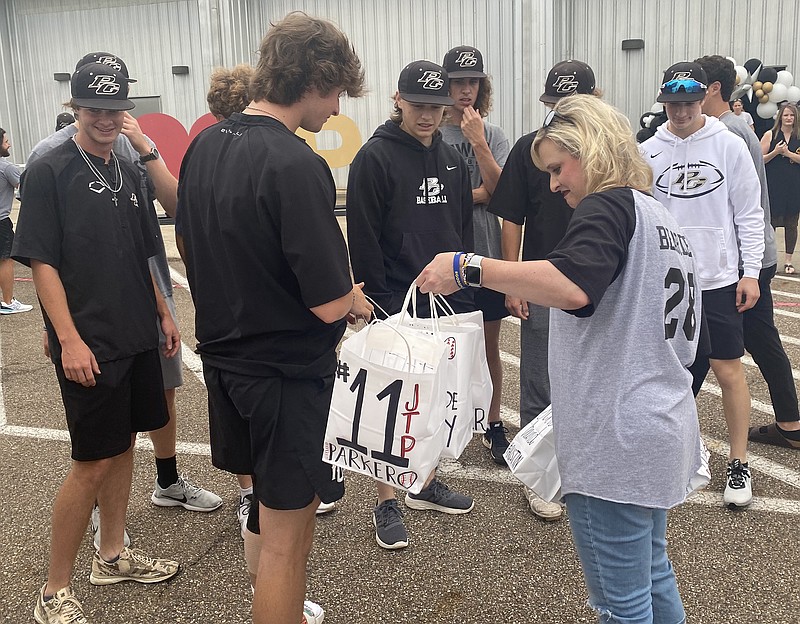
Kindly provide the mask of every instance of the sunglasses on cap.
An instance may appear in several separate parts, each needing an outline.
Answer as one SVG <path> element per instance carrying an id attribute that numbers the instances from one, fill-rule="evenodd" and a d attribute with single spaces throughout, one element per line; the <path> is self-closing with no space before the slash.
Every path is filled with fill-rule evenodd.
<path id="1" fill-rule="evenodd" d="M 555 109 L 551 109 L 546 116 L 542 125 L 542 128 L 546 128 L 550 126 L 555 120 L 565 121 L 571 123 L 571 120 L 557 112 Z"/>
<path id="2" fill-rule="evenodd" d="M 673 79 L 661 85 L 661 89 L 662 93 L 678 94 L 682 90 L 686 93 L 693 94 L 702 93 L 707 90 L 707 85 L 693 79 Z"/>

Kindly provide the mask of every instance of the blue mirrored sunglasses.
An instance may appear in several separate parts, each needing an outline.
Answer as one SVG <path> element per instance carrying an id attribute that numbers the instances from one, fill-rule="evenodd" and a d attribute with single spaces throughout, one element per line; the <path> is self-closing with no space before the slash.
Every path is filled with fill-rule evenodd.
<path id="1" fill-rule="evenodd" d="M 570 122 L 570 120 L 553 109 L 551 109 L 546 116 L 543 123 L 542 128 L 546 128 L 550 126 L 556 119 L 564 121 Z"/>
<path id="2" fill-rule="evenodd" d="M 661 89 L 662 93 L 666 93 L 675 94 L 679 93 L 681 89 L 686 93 L 693 94 L 706 92 L 707 87 L 706 85 L 693 79 L 673 79 L 661 85 Z"/>

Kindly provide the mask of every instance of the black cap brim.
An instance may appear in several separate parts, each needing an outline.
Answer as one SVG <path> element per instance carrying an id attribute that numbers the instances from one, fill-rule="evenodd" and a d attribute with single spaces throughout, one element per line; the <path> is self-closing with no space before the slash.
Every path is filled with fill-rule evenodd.
<path id="1" fill-rule="evenodd" d="M 72 98 L 72 103 L 77 106 L 83 108 L 90 108 L 102 110 L 125 111 L 135 108 L 135 103 L 130 100 L 115 100 L 107 98 Z"/>
<path id="2" fill-rule="evenodd" d="M 424 95 L 420 94 L 406 94 L 400 93 L 401 98 L 409 102 L 417 104 L 428 104 L 446 106 L 452 106 L 455 102 L 451 97 L 447 96 Z"/>
<path id="3" fill-rule="evenodd" d="M 658 96 L 656 101 L 660 103 L 693 103 L 701 100 L 706 96 L 706 92 L 698 93 L 687 93 L 684 91 L 676 93 L 663 93 Z"/>
<path id="4" fill-rule="evenodd" d="M 543 93 L 538 100 L 544 103 L 554 104 L 560 101 L 564 97 L 569 97 L 567 96 L 557 97 L 548 95 Z"/>

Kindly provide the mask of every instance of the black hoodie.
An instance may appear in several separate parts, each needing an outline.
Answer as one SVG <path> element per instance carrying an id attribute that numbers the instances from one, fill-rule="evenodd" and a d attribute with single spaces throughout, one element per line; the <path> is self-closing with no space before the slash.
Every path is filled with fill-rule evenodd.
<path id="1" fill-rule="evenodd" d="M 347 192 L 347 231 L 351 260 L 355 281 L 365 283 L 364 292 L 372 298 L 390 315 L 399 311 L 408 288 L 420 272 L 437 253 L 449 251 L 470 251 L 473 245 L 472 190 L 466 163 L 456 149 L 443 142 L 437 130 L 430 147 L 426 147 L 391 120 L 379 127 L 357 154 L 350 167 Z M 449 295 L 448 300 L 457 312 L 474 310 L 473 293 L 468 289 Z M 427 299 L 422 297 L 420 315 L 428 315 Z"/>

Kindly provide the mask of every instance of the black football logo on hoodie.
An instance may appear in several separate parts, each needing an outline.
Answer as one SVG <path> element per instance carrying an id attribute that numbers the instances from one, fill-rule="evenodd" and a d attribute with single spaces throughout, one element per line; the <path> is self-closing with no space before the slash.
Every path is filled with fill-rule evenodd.
<path id="1" fill-rule="evenodd" d="M 700 161 L 696 163 L 688 163 L 685 170 L 683 164 L 674 164 L 663 172 L 657 179 L 655 185 L 658 190 L 673 197 L 688 199 L 696 198 L 711 193 L 722 185 L 725 179 L 723 173 L 714 165 L 705 161 Z"/>

